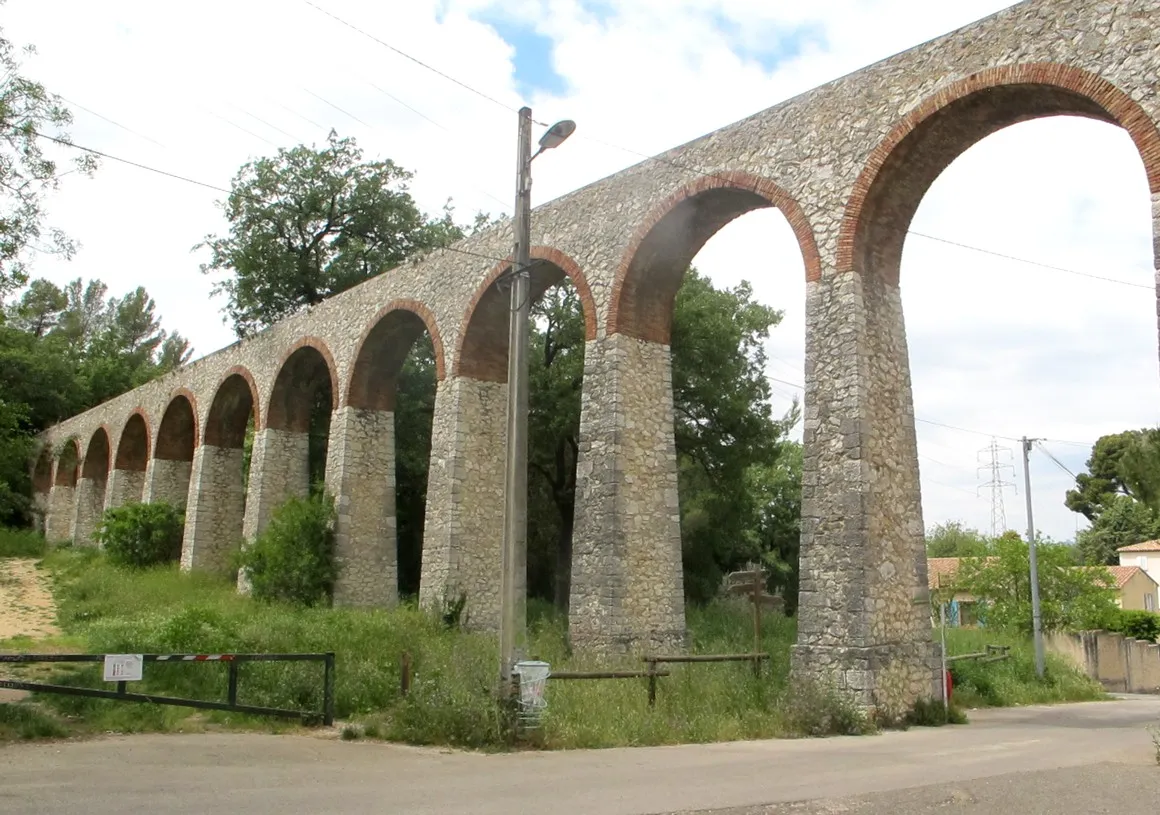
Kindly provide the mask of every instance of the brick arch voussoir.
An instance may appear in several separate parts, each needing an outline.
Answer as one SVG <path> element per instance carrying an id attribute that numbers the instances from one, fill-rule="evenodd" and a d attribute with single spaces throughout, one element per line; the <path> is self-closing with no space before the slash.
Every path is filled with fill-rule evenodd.
<path id="1" fill-rule="evenodd" d="M 63 442 L 59 444 L 52 451 L 52 485 L 57 487 L 60 474 L 60 464 L 66 453 L 69 446 L 73 448 L 73 463 L 74 483 L 80 477 L 81 457 L 80 442 L 76 435 L 72 435 Z"/>
<path id="2" fill-rule="evenodd" d="M 732 170 L 702 176 L 677 190 L 653 208 L 635 230 L 618 266 L 612 287 L 610 305 L 606 328 L 608 335 L 620 332 L 620 306 L 622 292 L 635 256 L 654 228 L 679 204 L 702 193 L 719 189 L 736 189 L 751 192 L 764 198 L 786 218 L 797 240 L 804 261 L 807 284 L 821 279 L 821 259 L 812 225 L 798 201 L 783 188 L 771 180 L 745 171 Z"/>
<path id="3" fill-rule="evenodd" d="M 856 236 L 866 202 L 882 169 L 893 152 L 918 126 L 943 108 L 974 93 L 1007 85 L 1043 85 L 1070 91 L 1091 100 L 1104 109 L 1132 138 L 1144 164 L 1152 195 L 1160 194 L 1160 130 L 1147 113 L 1125 92 L 1103 77 L 1072 66 L 1055 63 L 1021 63 L 984 69 L 939 90 L 922 101 L 905 115 L 871 153 L 854 185 L 843 216 L 837 251 L 837 272 L 844 273 L 856 271 L 854 261 Z"/>
<path id="4" fill-rule="evenodd" d="M 343 391 L 343 404 L 349 404 L 350 393 L 354 383 L 354 375 L 366 344 L 371 334 L 386 317 L 393 312 L 404 311 L 413 314 L 422 320 L 431 339 L 434 351 L 437 381 L 443 381 L 445 373 L 444 343 L 434 313 L 422 302 L 411 299 L 398 299 L 391 301 L 377 312 L 365 327 L 357 343 L 353 363 L 351 367 L 351 380 Z"/>
<path id="5" fill-rule="evenodd" d="M 597 333 L 597 321 L 595 302 L 589 285 L 581 267 L 572 257 L 556 248 L 544 246 L 532 246 L 529 253 L 532 260 L 541 260 L 549 262 L 561 269 L 574 286 L 581 301 L 585 325 L 585 341 L 595 340 Z M 499 277 L 512 266 L 514 259 L 510 256 L 490 270 L 488 274 L 477 288 L 468 307 L 464 312 L 456 341 L 456 348 L 452 366 L 452 375 L 458 377 L 469 326 L 482 298 Z"/>
<path id="6" fill-rule="evenodd" d="M 311 348 L 319 353 L 326 364 L 331 386 L 332 410 L 338 409 L 341 394 L 338 378 L 338 369 L 333 356 L 327 344 L 322 338 L 312 335 L 308 335 L 298 339 L 288 347 L 282 356 L 277 366 L 274 380 L 269 397 L 270 401 L 274 398 L 278 379 L 290 358 L 298 351 L 304 348 Z M 269 404 L 266 411 L 268 416 L 271 408 Z"/>
<path id="7" fill-rule="evenodd" d="M 134 416 L 140 416 L 144 422 L 146 439 L 145 458 L 146 464 L 152 456 L 153 450 L 153 426 L 148 412 L 142 407 L 138 406 L 133 409 L 122 425 L 120 435 L 118 436 L 116 449 L 109 451 L 112 459 L 111 466 L 115 470 L 120 450 L 124 440 L 125 430 Z"/>

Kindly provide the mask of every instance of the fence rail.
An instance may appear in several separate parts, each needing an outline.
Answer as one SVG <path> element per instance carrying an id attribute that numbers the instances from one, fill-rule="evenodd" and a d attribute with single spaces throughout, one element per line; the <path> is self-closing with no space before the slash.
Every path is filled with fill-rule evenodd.
<path id="1" fill-rule="evenodd" d="M 228 668 L 227 702 L 128 692 L 128 682 L 137 680 L 116 680 L 116 691 L 103 689 L 6 679 L 0 679 L 0 688 L 29 691 L 36 693 L 51 693 L 134 702 L 228 711 L 285 718 L 297 718 L 308 724 L 320 721 L 326 727 L 334 724 L 334 707 L 335 656 L 333 652 L 309 654 L 146 654 L 130 655 L 145 663 L 225 663 Z M 237 702 L 240 664 L 247 662 L 307 662 L 323 662 L 323 705 L 321 711 L 308 711 L 242 704 Z M 107 662 L 108 658 L 126 655 L 94 654 L 0 654 L 0 664 L 71 663 Z"/>

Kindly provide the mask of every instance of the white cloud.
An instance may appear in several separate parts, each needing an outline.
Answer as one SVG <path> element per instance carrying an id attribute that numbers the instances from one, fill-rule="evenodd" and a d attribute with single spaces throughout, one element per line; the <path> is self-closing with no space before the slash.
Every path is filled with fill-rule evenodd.
<path id="1" fill-rule="evenodd" d="M 40 49 L 27 70 L 66 98 L 119 123 L 124 129 L 78 109 L 73 134 L 77 142 L 224 187 L 241 162 L 302 140 L 321 141 L 330 127 L 356 137 L 368 156 L 386 156 L 417 172 L 412 191 L 429 212 L 453 195 L 463 221 L 477 210 L 510 212 L 515 114 L 464 90 L 302 3 L 206 1 L 194 13 L 145 0 L 69 4 L 67 26 L 56 3 L 9 0 L 4 35 Z M 527 100 L 541 120 L 578 120 L 578 137 L 537 164 L 535 200 L 540 203 L 640 160 L 640 156 L 668 148 L 1004 7 L 1002 0 L 933 3 L 916 0 L 831 0 L 825 3 L 771 3 L 766 0 L 637 0 L 615 4 L 567 0 L 428 0 L 370 5 L 352 0 L 315 0 L 325 8 L 515 108 L 514 49 L 477 18 L 483 12 L 521 19 L 554 41 L 553 68 L 568 84 L 563 96 L 540 91 Z M 1101 434 L 1158 422 L 1155 297 L 1147 290 L 1066 275 L 911 236 L 901 274 L 918 417 L 1012 438 L 1027 434 L 1088 444 Z M 1095 121 L 1055 120 L 1023 124 L 985 140 L 960 158 L 932 187 L 914 221 L 914 230 L 1046 263 L 1147 285 L 1152 281 L 1147 191 L 1139 159 L 1124 133 Z M 107 161 L 93 180 L 69 176 L 50 207 L 53 219 L 84 246 L 72 264 L 42 258 L 35 271 L 60 282 L 79 275 L 102 278 L 117 292 L 144 283 L 157 300 L 166 325 L 190 337 L 203 354 L 232 341 L 190 247 L 225 226 L 213 203 L 222 194 Z M 769 342 L 770 376 L 797 384 L 803 377 L 804 270 L 793 236 L 778 212 L 760 211 L 722 229 L 698 256 L 697 265 L 723 285 L 749 278 L 759 299 L 786 311 Z M 918 423 L 926 523 L 958 518 L 983 528 L 989 524 L 989 501 L 976 498 L 978 454 L 989 437 Z M 1061 505 L 1069 478 L 1038 452 L 1033 459 L 1037 526 L 1059 539 L 1073 536 L 1076 518 Z M 1048 446 L 1073 472 L 1083 467 L 1087 447 L 1055 443 Z M 1005 495 L 1010 525 L 1022 529 L 1022 473 L 1019 493 Z M 776 407 L 787 406 L 793 386 L 774 381 Z M 762 67 L 777 46 L 791 53 L 770 71 Z M 433 124 L 389 97 L 388 92 L 439 124 Z"/>

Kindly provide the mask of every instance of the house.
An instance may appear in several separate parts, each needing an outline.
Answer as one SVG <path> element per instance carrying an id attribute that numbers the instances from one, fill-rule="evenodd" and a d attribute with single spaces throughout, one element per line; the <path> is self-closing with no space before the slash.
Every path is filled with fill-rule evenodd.
<path id="1" fill-rule="evenodd" d="M 950 627 L 978 625 L 977 598 L 955 585 L 956 577 L 961 562 L 961 558 L 928 558 L 928 587 L 933 597 L 942 601 L 946 607 L 947 623 Z M 1104 567 L 1113 577 L 1112 587 L 1115 591 L 1115 604 L 1122 609 L 1156 611 L 1158 598 L 1160 594 L 1160 585 L 1143 567 L 1133 564 Z M 1156 566 L 1160 570 L 1160 543 L 1157 543 L 1152 559 Z M 1089 569 L 1094 567 L 1074 567 Z M 1121 564 L 1124 557 L 1121 553 Z"/>
<path id="2" fill-rule="evenodd" d="M 1135 566 L 1147 573 L 1150 578 L 1160 585 L 1160 540 L 1153 540 L 1122 547 L 1117 550 L 1120 566 Z"/>

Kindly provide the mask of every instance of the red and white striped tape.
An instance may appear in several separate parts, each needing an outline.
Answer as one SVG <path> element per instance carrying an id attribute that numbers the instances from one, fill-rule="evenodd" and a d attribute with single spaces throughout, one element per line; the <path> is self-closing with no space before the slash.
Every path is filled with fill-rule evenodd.
<path id="1" fill-rule="evenodd" d="M 235 655 L 229 654 L 200 654 L 198 655 L 158 655 L 156 661 L 232 661 Z"/>

